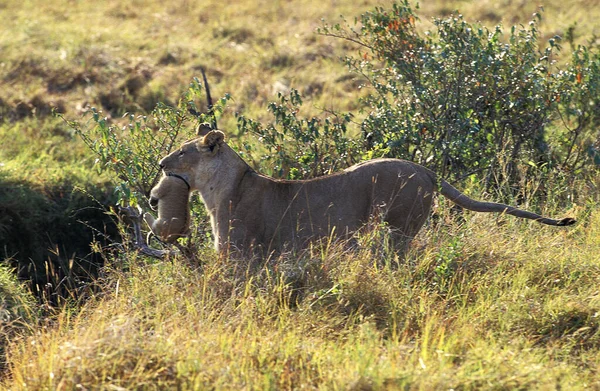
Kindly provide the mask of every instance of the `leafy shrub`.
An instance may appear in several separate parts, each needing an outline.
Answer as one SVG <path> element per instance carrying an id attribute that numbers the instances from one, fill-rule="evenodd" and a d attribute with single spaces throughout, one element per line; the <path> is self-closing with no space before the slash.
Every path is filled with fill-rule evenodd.
<path id="1" fill-rule="evenodd" d="M 267 162 L 273 176 L 291 179 L 296 179 L 314 177 L 327 174 L 336 171 L 356 162 L 358 155 L 358 142 L 347 134 L 347 128 L 352 118 L 350 114 L 334 114 L 330 117 L 321 118 L 317 117 L 303 118 L 298 115 L 303 102 L 298 91 L 292 89 L 288 96 L 282 94 L 278 94 L 279 102 L 270 102 L 267 109 L 275 118 L 274 122 L 266 126 L 242 115 L 238 115 L 238 129 L 243 133 L 249 133 L 256 136 L 264 149 L 262 156 L 262 161 Z M 252 147 L 246 143 L 247 152 L 253 152 Z"/>
<path id="2" fill-rule="evenodd" d="M 527 27 L 512 27 L 507 34 L 500 25 L 492 29 L 465 21 L 460 15 L 434 20 L 435 32 L 422 32 L 416 25 L 418 18 L 407 0 L 392 5 L 391 9 L 378 8 L 362 15 L 354 26 L 346 23 L 323 27 L 320 33 L 354 42 L 360 46 L 359 55 L 345 59 L 350 69 L 366 77 L 374 92 L 364 100 L 371 110 L 362 123 L 363 136 L 370 151 L 367 157 L 383 156 L 405 158 L 428 166 L 446 178 L 459 179 L 474 172 L 485 172 L 488 183 L 493 180 L 516 185 L 521 174 L 516 165 L 523 165 L 533 171 L 545 165 L 574 173 L 598 163 L 600 156 L 597 131 L 600 78 L 600 54 L 584 47 L 578 47 L 565 70 L 558 70 L 555 58 L 560 48 L 558 36 L 548 41 L 548 45 L 540 51 L 539 13 Z"/>
<path id="3" fill-rule="evenodd" d="M 559 128 L 555 137 L 556 148 L 560 150 L 557 163 L 575 173 L 580 173 L 590 163 L 600 166 L 600 134 L 597 129 L 600 122 L 600 54 L 585 47 L 580 47 L 572 53 L 571 60 L 566 69 L 558 71 L 554 77 L 558 86 L 556 114 L 559 120 L 553 124 Z"/>

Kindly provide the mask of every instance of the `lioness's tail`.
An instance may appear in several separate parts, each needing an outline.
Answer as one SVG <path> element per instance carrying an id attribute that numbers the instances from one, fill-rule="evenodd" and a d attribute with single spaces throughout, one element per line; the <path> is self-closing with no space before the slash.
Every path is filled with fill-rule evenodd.
<path id="1" fill-rule="evenodd" d="M 577 221 L 572 218 L 565 218 L 558 220 L 547 218 L 531 212 L 526 211 L 507 205 L 499 203 L 477 201 L 465 195 L 444 180 L 441 180 L 440 193 L 456 204 L 466 209 L 479 212 L 501 212 L 522 218 L 531 219 L 544 224 L 555 226 L 568 226 L 573 224 Z"/>

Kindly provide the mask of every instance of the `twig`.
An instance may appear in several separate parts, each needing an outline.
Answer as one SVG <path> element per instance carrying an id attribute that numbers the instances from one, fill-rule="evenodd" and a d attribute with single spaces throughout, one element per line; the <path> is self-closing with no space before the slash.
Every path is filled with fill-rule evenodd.
<path id="1" fill-rule="evenodd" d="M 164 259 L 168 255 L 175 255 L 181 253 L 177 250 L 161 250 L 150 247 L 146 242 L 141 230 L 142 218 L 140 211 L 132 206 L 126 207 L 119 207 L 120 212 L 125 216 L 129 218 L 133 226 L 134 234 L 134 246 L 141 253 L 159 259 Z"/>
<path id="2" fill-rule="evenodd" d="M 204 83 L 205 93 L 206 91 L 207 103 L 208 113 L 212 114 L 212 119 L 211 123 L 212 129 L 217 129 L 217 119 L 216 115 L 214 111 L 214 106 L 210 91 L 210 90 L 207 78 L 204 67 L 199 68 L 201 71 Z"/>

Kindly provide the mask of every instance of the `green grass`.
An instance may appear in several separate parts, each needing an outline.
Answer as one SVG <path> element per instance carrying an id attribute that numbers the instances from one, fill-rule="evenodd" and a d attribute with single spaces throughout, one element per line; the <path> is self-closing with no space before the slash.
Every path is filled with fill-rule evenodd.
<path id="1" fill-rule="evenodd" d="M 39 281 L 52 294 L 63 290 L 64 298 L 54 310 L 39 306 L 4 267 L 0 267 L 0 350 L 7 348 L 7 366 L 0 373 L 0 389 L 257 389 L 598 389 L 599 338 L 600 222 L 595 178 L 573 192 L 572 209 L 564 211 L 550 199 L 545 212 L 572 214 L 580 220 L 577 226 L 564 230 L 497 216 L 467 214 L 464 220 L 453 219 L 444 203 L 437 209 L 438 216 L 415 242 L 412 252 L 400 261 L 381 248 L 380 232 L 364 233 L 359 250 L 350 252 L 340 245 L 316 246 L 300 258 L 288 256 L 258 265 L 220 259 L 208 249 L 199 253 L 200 266 L 181 258 L 156 263 L 130 252 L 114 252 L 94 284 L 63 285 L 75 257 L 67 245 L 75 243 L 84 247 L 94 238 L 77 220 L 87 220 L 98 203 L 73 188 L 82 188 L 106 206 L 113 202 L 111 183 L 94 169 L 94 158 L 64 122 L 50 115 L 53 106 L 69 119 L 79 119 L 88 106 L 96 106 L 116 122 L 125 112 L 148 113 L 157 101 L 175 103 L 204 66 L 215 98 L 229 93 L 234 97 L 219 126 L 235 136 L 235 111 L 259 120 L 270 119 L 265 103 L 276 99 L 277 89 L 297 88 L 303 95 L 307 110 L 332 109 L 360 114 L 359 82 L 337 58 L 357 51 L 352 45 L 314 34 L 322 17 L 334 24 L 341 13 L 350 20 L 377 5 L 372 2 L 240 1 L 234 6 L 215 1 L 73 2 L 9 1 L 0 4 L 0 212 L 0 248 L 6 263 L 28 265 L 33 259 L 39 266 L 60 265 Z M 537 5 L 529 2 L 437 1 L 421 5 L 422 28 L 429 28 L 429 18 L 460 10 L 467 19 L 508 26 L 528 22 Z M 594 43 L 600 9 L 591 1 L 565 2 L 546 1 L 542 29 L 546 39 L 574 28 L 575 43 Z"/>

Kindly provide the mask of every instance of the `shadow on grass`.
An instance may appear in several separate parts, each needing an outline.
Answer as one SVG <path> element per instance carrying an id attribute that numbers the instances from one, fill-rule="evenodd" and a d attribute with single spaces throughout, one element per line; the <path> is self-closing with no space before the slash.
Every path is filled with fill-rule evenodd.
<path id="1" fill-rule="evenodd" d="M 29 281 L 33 292 L 46 304 L 57 304 L 65 295 L 73 296 L 77 289 L 97 273 L 98 268 L 102 262 L 101 257 L 93 253 L 90 246 L 95 240 L 103 244 L 110 238 L 116 239 L 118 234 L 115 224 L 106 213 L 106 206 L 114 203 L 111 189 L 92 188 L 84 190 L 76 188 L 72 183 L 65 182 L 48 185 L 35 185 L 26 181 L 0 177 L 0 258 L 4 263 L 16 268 L 19 279 Z"/>

